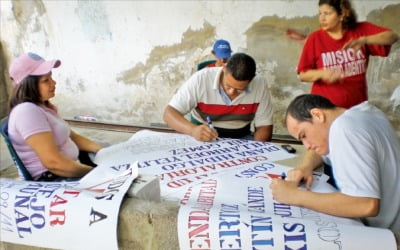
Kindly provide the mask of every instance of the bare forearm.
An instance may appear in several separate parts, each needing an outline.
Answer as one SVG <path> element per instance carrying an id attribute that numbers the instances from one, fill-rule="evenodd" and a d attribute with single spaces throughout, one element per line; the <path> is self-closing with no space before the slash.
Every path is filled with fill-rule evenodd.
<path id="1" fill-rule="evenodd" d="M 264 126 L 256 127 L 254 135 L 254 140 L 257 141 L 271 141 L 272 137 L 273 130 L 273 126 L 271 125 L 267 125 L 269 126 Z"/>
<path id="2" fill-rule="evenodd" d="M 365 36 L 360 38 L 362 43 L 367 44 L 386 45 L 391 45 L 397 41 L 398 41 L 399 38 L 397 34 L 392 31 L 386 31 L 384 32 L 369 36 Z"/>
<path id="3" fill-rule="evenodd" d="M 304 154 L 304 155 L 300 164 L 298 167 L 301 168 L 311 171 L 312 171 L 318 167 L 320 167 L 321 166 L 323 162 L 322 157 L 317 154 L 312 150 L 307 150 Z"/>
<path id="4" fill-rule="evenodd" d="M 85 137 L 80 135 L 73 131 L 71 131 L 71 135 L 70 136 L 71 138 L 78 147 L 79 149 L 84 151 L 91 152 L 95 153 L 99 151 L 103 146 L 94 142 L 91 140 Z"/>
<path id="5" fill-rule="evenodd" d="M 299 75 L 299 79 L 303 82 L 311 82 L 311 83 L 319 80 L 322 79 L 323 73 L 324 71 L 320 69 L 312 69 L 314 70 L 310 70 L 303 72 L 302 71 Z"/>
<path id="6" fill-rule="evenodd" d="M 80 177 L 84 175 L 89 172 L 92 168 L 89 166 L 80 163 L 64 156 L 59 150 L 55 143 L 52 132 L 42 132 L 28 137 L 26 141 L 30 147 L 34 150 L 44 167 L 53 173 L 65 177 Z"/>
<path id="7" fill-rule="evenodd" d="M 377 199 L 365 197 L 355 197 L 346 195 L 338 192 L 336 193 L 317 193 L 306 190 L 296 189 L 296 195 L 293 196 L 296 198 L 292 205 L 304 207 L 320 212 L 336 216 L 347 217 L 351 217 L 355 218 L 376 216 L 379 211 L 379 200 Z"/>
<path id="8" fill-rule="evenodd" d="M 60 158 L 56 159 L 48 159 L 44 162 L 43 163 L 46 168 L 51 172 L 57 175 L 65 177 L 82 177 L 93 169 L 92 167 L 82 164 L 77 161 L 73 161 L 62 156 Z"/>
<path id="9" fill-rule="evenodd" d="M 192 133 L 193 128 L 197 126 L 195 125 L 190 122 L 181 114 L 175 109 L 172 107 L 168 105 L 165 110 L 163 118 L 169 127 L 181 133 L 191 135 Z"/>

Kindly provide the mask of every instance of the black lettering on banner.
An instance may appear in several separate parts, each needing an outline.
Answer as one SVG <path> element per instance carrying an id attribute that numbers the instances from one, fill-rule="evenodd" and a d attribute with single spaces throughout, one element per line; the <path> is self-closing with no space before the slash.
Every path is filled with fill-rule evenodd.
<path id="1" fill-rule="evenodd" d="M 91 218 L 89 225 L 90 226 L 94 223 L 96 223 L 107 218 L 108 216 L 105 214 L 99 212 L 93 209 L 93 207 L 92 207 L 90 215 L 90 220 Z"/>

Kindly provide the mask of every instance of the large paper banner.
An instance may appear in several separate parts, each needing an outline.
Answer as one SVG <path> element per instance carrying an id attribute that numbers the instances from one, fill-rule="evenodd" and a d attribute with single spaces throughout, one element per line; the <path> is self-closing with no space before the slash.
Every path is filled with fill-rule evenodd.
<path id="1" fill-rule="evenodd" d="M 257 165 L 230 172 L 205 181 L 200 184 L 189 188 L 182 199 L 178 219 L 178 229 L 180 249 L 320 249 L 395 249 L 395 243 L 393 235 L 390 230 L 366 227 L 359 221 L 331 216 L 303 208 L 284 204 L 275 201 L 272 196 L 269 187 L 271 179 L 278 178 L 282 172 L 287 172 L 290 168 L 272 163 L 261 163 Z M 336 190 L 326 183 L 327 177 L 321 173 L 314 173 L 314 182 L 311 190 L 318 192 L 332 192 Z"/>
<path id="2" fill-rule="evenodd" d="M 0 235 L 2 241 L 19 244 L 32 245 L 42 247 L 62 249 L 68 248 L 75 249 L 118 249 L 117 234 L 117 225 L 120 205 L 123 197 L 138 173 L 137 164 L 127 163 L 123 164 L 99 165 L 78 182 L 44 182 L 22 181 L 0 178 L 0 218 L 1 228 Z"/>
<path id="3" fill-rule="evenodd" d="M 170 133 L 153 132 L 144 130 L 137 133 L 129 140 L 120 144 L 107 148 L 101 150 L 96 156 L 95 161 L 103 163 L 117 163 L 122 160 L 131 159 L 137 160 L 140 173 L 159 176 L 162 196 L 172 199 L 176 198 L 180 199 L 182 190 L 186 190 L 190 186 L 197 184 L 204 180 L 208 179 L 215 175 L 265 162 L 271 162 L 286 159 L 295 156 L 288 153 L 273 143 L 233 139 L 219 139 L 213 142 L 207 143 L 197 141 L 191 137 L 186 135 Z"/>

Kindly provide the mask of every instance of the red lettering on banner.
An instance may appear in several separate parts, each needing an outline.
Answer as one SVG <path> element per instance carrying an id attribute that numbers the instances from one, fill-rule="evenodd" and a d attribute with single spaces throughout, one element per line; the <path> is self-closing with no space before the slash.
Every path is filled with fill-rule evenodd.
<path id="1" fill-rule="evenodd" d="M 60 225 L 64 225 L 66 217 L 65 214 L 65 210 L 61 211 L 54 211 L 50 210 L 50 218 L 52 218 L 51 222 L 50 220 L 50 224 L 51 226 Z"/>
<path id="2" fill-rule="evenodd" d="M 209 216 L 208 211 L 191 211 L 189 217 L 189 221 L 188 226 L 189 232 L 190 246 L 193 250 L 193 248 L 198 249 L 210 249 L 209 228 Z"/>
<path id="3" fill-rule="evenodd" d="M 178 181 L 173 181 L 168 183 L 167 186 L 173 188 L 178 188 L 187 184 L 192 183 L 192 181 L 187 178 L 183 178 L 185 179 L 176 180 Z"/>
<path id="4" fill-rule="evenodd" d="M 68 202 L 68 200 L 61 197 L 57 195 L 56 194 L 53 198 L 52 202 L 50 204 L 50 209 L 49 213 L 50 217 L 50 224 L 51 226 L 60 225 L 64 225 L 66 220 L 65 209 L 60 208 L 59 206 Z M 69 190 L 65 190 L 62 195 L 68 195 L 73 197 L 77 197 L 80 193 L 80 191 L 73 190 L 67 191 Z M 56 209 L 53 208 L 56 207 L 60 209 Z"/>
<path id="5" fill-rule="evenodd" d="M 67 203 L 67 200 L 66 200 L 61 197 L 57 195 L 55 195 L 53 200 L 50 204 L 50 207 L 57 206 L 55 205 L 63 204 Z"/>

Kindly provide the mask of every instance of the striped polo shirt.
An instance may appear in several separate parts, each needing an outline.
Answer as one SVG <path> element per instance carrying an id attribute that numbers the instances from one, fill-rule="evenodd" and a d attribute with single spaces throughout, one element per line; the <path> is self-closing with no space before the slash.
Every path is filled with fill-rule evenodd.
<path id="1" fill-rule="evenodd" d="M 224 93 L 220 93 L 220 78 L 223 71 L 223 67 L 215 67 L 211 68 L 206 68 L 198 71 L 187 81 L 181 86 L 168 104 L 184 115 L 190 112 L 193 119 L 200 123 L 207 123 L 205 118 L 209 115 L 213 123 L 214 127 L 226 129 L 239 129 L 248 125 L 254 120 L 255 127 L 264 126 L 273 124 L 273 114 L 270 91 L 263 77 L 255 76 L 246 90 L 229 103 L 224 100 Z"/>

